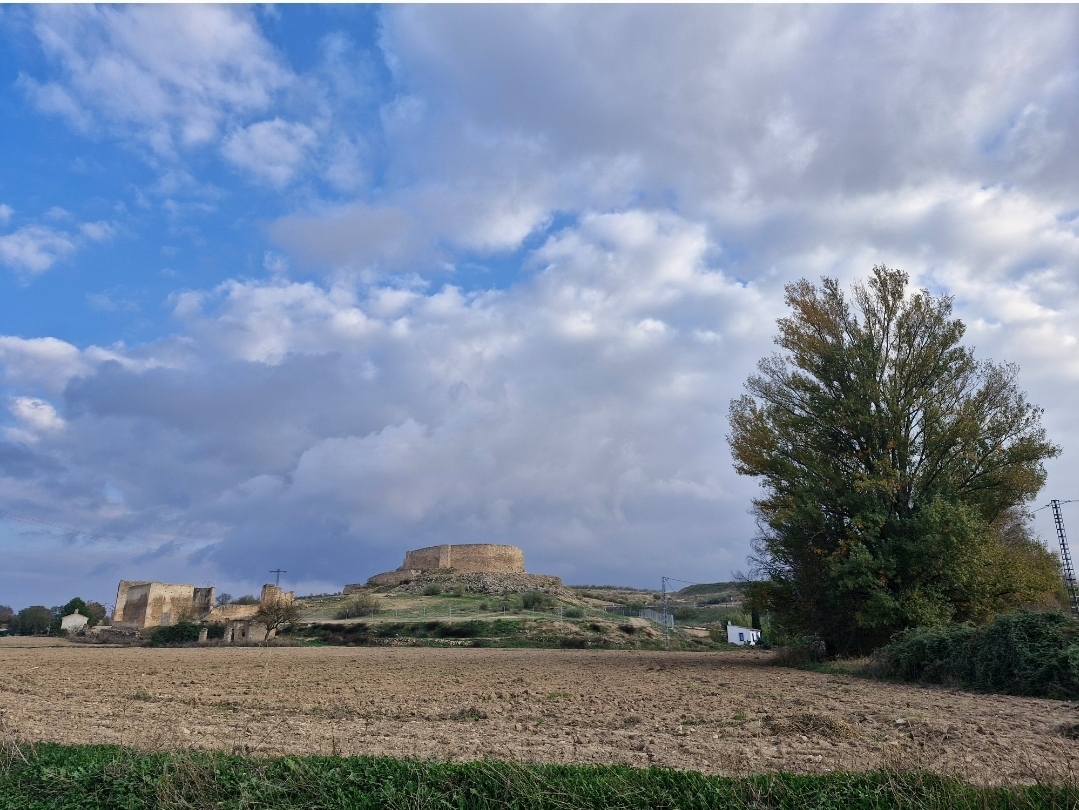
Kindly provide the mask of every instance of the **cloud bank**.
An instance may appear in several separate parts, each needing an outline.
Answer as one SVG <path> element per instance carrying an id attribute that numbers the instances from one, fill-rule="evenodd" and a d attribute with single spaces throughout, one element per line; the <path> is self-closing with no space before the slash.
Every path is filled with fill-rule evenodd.
<path id="1" fill-rule="evenodd" d="M 398 564 L 404 549 L 440 542 L 510 542 L 525 547 L 529 568 L 584 580 L 655 584 L 661 575 L 715 580 L 745 567 L 754 484 L 733 475 L 725 440 L 727 406 L 758 359 L 770 353 L 785 282 L 828 274 L 851 282 L 879 262 L 901 267 L 935 293 L 953 295 L 979 356 L 1014 361 L 1065 455 L 1050 468 L 1051 497 L 1070 497 L 1079 429 L 1069 402 L 1079 375 L 1077 346 L 1079 15 L 1070 7 L 409 7 L 381 11 L 377 50 L 358 57 L 345 32 L 328 30 L 313 68 L 296 69 L 258 16 L 233 9 L 44 9 L 34 25 L 52 72 L 20 80 L 37 107 L 136 147 L 166 176 L 220 161 L 220 169 L 198 182 L 245 184 L 281 198 L 280 214 L 266 224 L 266 275 L 228 268 L 216 285 L 174 291 L 168 302 L 171 336 L 144 344 L 75 345 L 48 335 L 0 337 L 7 409 L 0 465 L 6 508 L 99 532 L 66 540 L 102 582 L 122 575 L 254 583 L 278 565 L 310 590 L 334 588 Z M 32 251 L 0 240 L 0 259 L 39 273 L 75 250 L 41 247 L 36 271 Z M 20 544 L 11 558 L 30 573 L 51 545 Z M 165 26 L 176 32 L 176 46 L 152 52 L 139 43 Z M 111 75 L 139 92 L 118 96 Z"/>

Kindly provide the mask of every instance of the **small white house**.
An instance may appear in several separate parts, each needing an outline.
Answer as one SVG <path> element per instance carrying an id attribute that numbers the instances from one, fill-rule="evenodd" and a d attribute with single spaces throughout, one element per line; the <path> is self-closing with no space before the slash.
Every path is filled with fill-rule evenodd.
<path id="1" fill-rule="evenodd" d="M 73 612 L 72 614 L 62 617 L 61 622 L 61 629 L 65 632 L 76 632 L 85 628 L 88 622 L 88 618 L 77 612 Z"/>
<path id="2" fill-rule="evenodd" d="M 727 624 L 727 631 L 728 642 L 739 646 L 746 645 L 755 645 L 760 639 L 761 635 L 761 631 L 756 629 L 738 626 L 733 624 Z"/>

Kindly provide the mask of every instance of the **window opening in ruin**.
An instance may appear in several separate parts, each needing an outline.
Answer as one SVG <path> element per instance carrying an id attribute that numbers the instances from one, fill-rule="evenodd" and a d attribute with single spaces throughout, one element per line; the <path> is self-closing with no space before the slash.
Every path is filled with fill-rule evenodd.
<path id="1" fill-rule="evenodd" d="M 161 622 L 162 626 L 166 626 L 170 625 L 171 621 L 171 616 L 169 612 L 163 612 Z"/>

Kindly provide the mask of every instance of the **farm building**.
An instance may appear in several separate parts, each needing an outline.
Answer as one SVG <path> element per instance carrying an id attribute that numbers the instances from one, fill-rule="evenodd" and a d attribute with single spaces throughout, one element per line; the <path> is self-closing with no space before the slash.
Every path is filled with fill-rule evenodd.
<path id="1" fill-rule="evenodd" d="M 756 629 L 744 627 L 732 624 L 727 624 L 727 637 L 729 643 L 741 646 L 744 645 L 755 645 L 760 639 L 761 635 L 761 631 Z"/>
<path id="2" fill-rule="evenodd" d="M 85 628 L 88 622 L 88 618 L 77 612 L 61 617 L 61 628 L 63 632 L 76 632 Z"/>

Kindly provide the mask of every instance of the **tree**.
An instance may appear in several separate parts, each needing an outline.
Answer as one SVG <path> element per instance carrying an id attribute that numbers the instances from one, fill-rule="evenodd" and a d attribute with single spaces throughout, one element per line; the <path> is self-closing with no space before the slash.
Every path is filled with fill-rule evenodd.
<path id="1" fill-rule="evenodd" d="M 108 615 L 108 610 L 104 605 L 95 601 L 91 601 L 86 603 L 84 615 L 88 615 L 90 627 L 96 626 L 104 622 Z"/>
<path id="2" fill-rule="evenodd" d="M 231 602 L 232 598 L 231 594 L 223 592 L 218 594 L 215 600 L 215 605 L 220 607 L 228 604 Z"/>
<path id="3" fill-rule="evenodd" d="M 786 353 L 763 359 L 747 382 L 747 394 L 731 402 L 729 440 L 737 472 L 759 478 L 765 494 L 753 502 L 760 530 L 753 559 L 776 622 L 789 632 L 819 635 L 833 654 L 871 649 L 906 627 L 986 619 L 1001 608 L 1044 600 L 1060 583 L 1055 559 L 1025 532 L 1022 508 L 1045 483 L 1043 461 L 1060 453 L 1045 437 L 1040 409 L 1028 403 L 1016 383 L 1017 367 L 976 361 L 972 350 L 960 344 L 966 327 L 952 316 L 951 299 L 920 291 L 907 295 L 907 274 L 878 265 L 867 284 L 856 284 L 849 303 L 835 279 L 823 279 L 819 288 L 803 280 L 785 288 L 791 316 L 780 319 L 777 343 Z"/>
<path id="4" fill-rule="evenodd" d="M 283 626 L 295 623 L 299 615 L 299 608 L 292 599 L 284 598 L 278 598 L 262 603 L 254 617 L 256 621 L 266 626 L 266 634 L 264 641 L 269 639 L 270 632 L 280 630 Z"/>
<path id="5" fill-rule="evenodd" d="M 47 633 L 54 618 L 52 611 L 48 608 L 43 606 L 32 606 L 20 610 L 17 616 L 18 633 L 22 635 L 39 635 Z"/>

